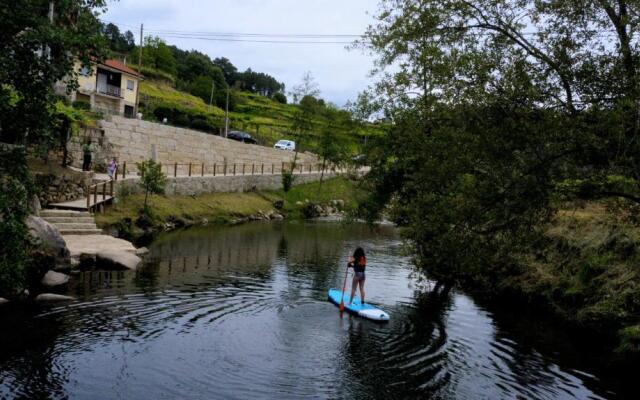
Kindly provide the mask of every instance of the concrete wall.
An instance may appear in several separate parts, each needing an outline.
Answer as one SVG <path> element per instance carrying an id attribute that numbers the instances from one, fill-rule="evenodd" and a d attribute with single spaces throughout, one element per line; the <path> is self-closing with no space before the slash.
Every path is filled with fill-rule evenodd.
<path id="1" fill-rule="evenodd" d="M 75 165 L 82 163 L 81 144 L 88 135 L 93 138 L 93 144 L 97 146 L 95 160 L 96 164 L 104 164 L 106 157 L 115 156 L 121 166 L 126 161 L 128 171 L 135 171 L 135 163 L 151 158 L 164 164 L 199 164 L 204 163 L 208 166 L 234 163 L 241 164 L 277 164 L 293 162 L 294 153 L 257 145 L 247 144 L 202 132 L 134 119 L 113 116 L 106 120 L 99 121 L 99 129 L 86 131 L 72 140 L 69 146 Z M 317 157 L 310 153 L 298 153 L 298 162 L 303 164 L 318 163 Z"/>
<path id="2" fill-rule="evenodd" d="M 196 195 L 205 193 L 226 192 L 245 192 L 257 190 L 277 190 L 282 188 L 282 178 L 280 174 L 272 175 L 216 176 L 169 177 L 165 189 L 166 195 Z M 125 185 L 132 193 L 141 193 L 142 191 L 138 183 L 140 181 L 136 178 L 132 178 L 122 181 L 116 181 L 116 191 Z M 295 174 L 294 185 L 319 181 L 322 174 L 318 173 Z M 338 174 L 332 172 L 326 171 L 323 178 L 328 179 Z"/>

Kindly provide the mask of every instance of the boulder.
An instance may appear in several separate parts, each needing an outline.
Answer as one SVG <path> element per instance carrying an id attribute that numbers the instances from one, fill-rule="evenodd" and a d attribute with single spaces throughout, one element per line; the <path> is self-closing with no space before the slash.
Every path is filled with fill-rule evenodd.
<path id="1" fill-rule="evenodd" d="M 9 300 L 0 297 L 0 306 L 5 304 L 9 302 Z"/>
<path id="2" fill-rule="evenodd" d="M 148 254 L 149 252 L 148 248 L 144 247 L 143 247 L 136 249 L 135 254 L 139 256 Z"/>
<path id="3" fill-rule="evenodd" d="M 50 224 L 42 218 L 31 215 L 27 218 L 26 223 L 30 234 L 37 242 L 40 246 L 35 255 L 43 257 L 43 261 L 51 262 L 53 268 L 64 268 L 70 264 L 70 253 L 66 243 L 62 236 L 56 227 Z"/>
<path id="4" fill-rule="evenodd" d="M 39 302 L 49 302 L 70 301 L 75 300 L 73 297 L 62 295 L 50 293 L 43 293 L 39 295 L 38 295 L 35 300 Z"/>
<path id="5" fill-rule="evenodd" d="M 30 201 L 29 202 L 29 209 L 30 213 L 34 215 L 39 217 L 40 216 L 41 204 L 39 199 L 37 195 L 33 195 Z"/>
<path id="6" fill-rule="evenodd" d="M 42 285 L 49 288 L 67 284 L 69 281 L 69 276 L 64 274 L 49 270 L 42 279 L 41 282 Z"/>
<path id="7" fill-rule="evenodd" d="M 283 220 L 284 218 L 284 216 L 282 214 L 278 213 L 273 213 L 270 215 L 270 219 L 275 220 Z"/>
<path id="8" fill-rule="evenodd" d="M 273 207 L 277 209 L 277 210 L 281 210 L 284 206 L 284 200 L 280 199 L 273 201 Z"/>
<path id="9" fill-rule="evenodd" d="M 120 270 L 135 270 L 142 260 L 137 255 L 124 251 L 103 251 L 96 254 L 96 267 L 98 268 Z"/>

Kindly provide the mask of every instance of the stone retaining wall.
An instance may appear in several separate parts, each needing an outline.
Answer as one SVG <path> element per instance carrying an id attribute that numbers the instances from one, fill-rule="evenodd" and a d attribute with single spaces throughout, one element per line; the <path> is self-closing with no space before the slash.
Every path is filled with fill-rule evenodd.
<path id="1" fill-rule="evenodd" d="M 168 195 L 197 195 L 205 193 L 228 192 L 245 192 L 259 190 L 277 190 L 282 188 L 282 177 L 278 174 L 273 175 L 217 176 L 168 177 L 165 192 Z M 123 181 L 117 181 L 116 186 L 116 191 L 126 186 L 128 191 L 134 193 L 141 193 L 142 190 L 138 184 L 138 178 L 130 178 Z M 319 181 L 321 173 L 305 173 L 303 174 L 295 175 L 294 184 L 295 185 Z M 337 173 L 325 171 L 324 175 L 324 179 L 335 177 Z"/>
<path id="2" fill-rule="evenodd" d="M 38 189 L 38 197 L 42 206 L 46 206 L 51 203 L 63 202 L 84 197 L 85 192 L 92 182 L 93 173 L 88 173 L 76 172 L 68 169 L 64 174 L 59 175 L 53 174 L 35 173 L 33 178 Z"/>
<path id="3" fill-rule="evenodd" d="M 257 145 L 247 144 L 206 133 L 145 121 L 114 116 L 106 120 L 99 121 L 99 128 L 85 131 L 72 139 L 69 148 L 75 166 L 80 166 L 82 162 L 81 145 L 87 137 L 91 137 L 95 148 L 94 161 L 95 165 L 104 165 L 107 157 L 116 157 L 120 165 L 126 162 L 128 171 L 135 171 L 135 163 L 151 158 L 166 165 L 177 163 L 186 164 L 190 163 L 199 164 L 203 163 L 207 166 L 238 163 L 272 164 L 289 163 L 293 161 L 294 153 Z M 318 158 L 312 153 L 298 153 L 298 162 L 302 164 L 318 163 Z"/>

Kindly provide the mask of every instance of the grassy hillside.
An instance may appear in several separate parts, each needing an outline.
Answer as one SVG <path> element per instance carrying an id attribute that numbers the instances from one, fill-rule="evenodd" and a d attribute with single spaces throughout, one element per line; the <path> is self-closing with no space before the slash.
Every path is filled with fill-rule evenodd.
<path id="1" fill-rule="evenodd" d="M 251 133 L 262 144 L 270 146 L 280 139 L 292 139 L 300 143 L 303 150 L 314 150 L 318 144 L 319 133 L 323 127 L 325 122 L 318 118 L 313 122 L 314 130 L 308 138 L 301 140 L 293 134 L 292 123 L 297 105 L 283 104 L 266 97 L 246 92 L 235 92 L 236 102 L 235 108 L 230 114 L 230 129 L 241 130 Z M 140 86 L 140 94 L 141 108 L 145 119 L 158 120 L 154 112 L 159 107 L 178 111 L 173 113 L 174 117 L 169 119 L 169 123 L 215 133 L 224 126 L 224 111 L 214 105 L 210 107 L 200 98 L 175 89 L 169 81 L 163 80 L 147 79 Z M 366 136 L 377 135 L 381 133 L 381 128 L 373 125 L 364 130 L 343 135 L 338 139 L 354 154 L 360 152 L 360 146 Z M 188 119 L 183 118 L 181 114 L 188 115 Z"/>

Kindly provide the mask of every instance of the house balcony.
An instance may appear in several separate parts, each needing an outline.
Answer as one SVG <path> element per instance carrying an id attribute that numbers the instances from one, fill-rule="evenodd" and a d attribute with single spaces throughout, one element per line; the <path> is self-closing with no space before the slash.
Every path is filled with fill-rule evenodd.
<path id="1" fill-rule="evenodd" d="M 123 97 L 121 94 L 121 88 L 117 86 L 106 84 L 108 85 L 98 85 L 97 89 L 97 93 L 99 94 L 117 98 L 122 99 Z"/>

